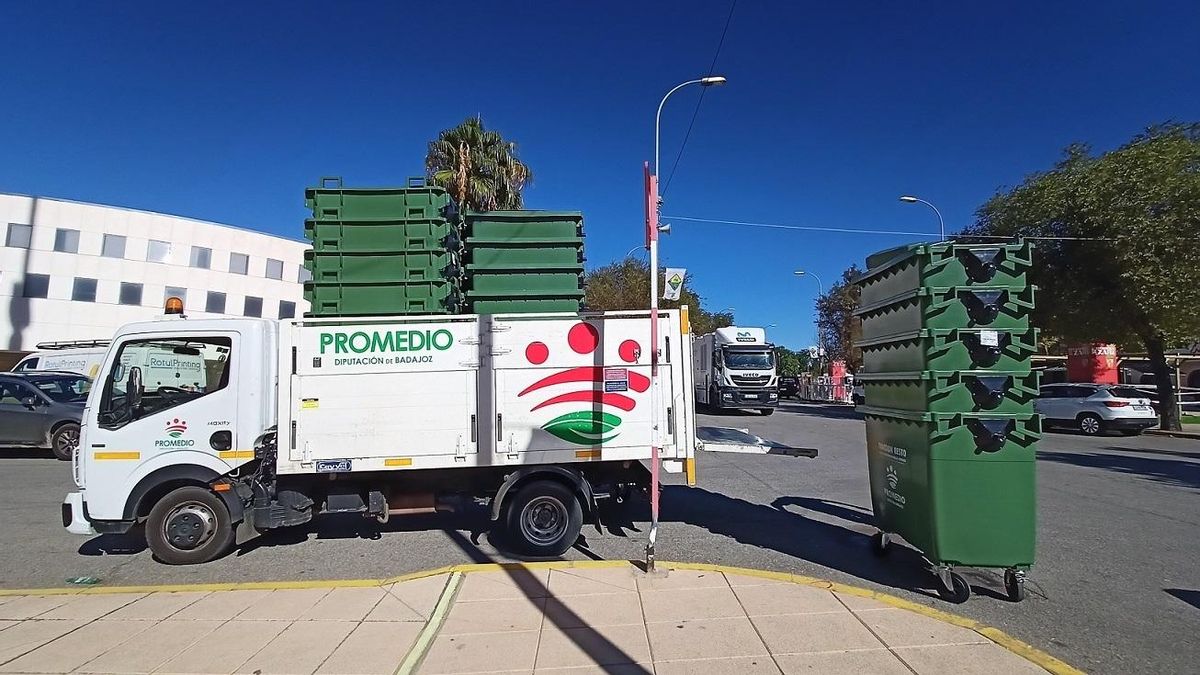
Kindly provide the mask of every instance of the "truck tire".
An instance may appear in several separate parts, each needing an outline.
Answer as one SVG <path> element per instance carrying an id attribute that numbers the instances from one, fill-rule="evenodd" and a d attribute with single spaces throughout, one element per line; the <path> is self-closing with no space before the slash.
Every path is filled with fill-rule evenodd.
<path id="1" fill-rule="evenodd" d="M 53 454 L 57 459 L 65 461 L 71 461 L 72 457 L 80 438 L 80 428 L 79 424 L 70 423 L 64 424 L 54 431 L 51 437 L 51 449 Z"/>
<path id="2" fill-rule="evenodd" d="M 763 408 L 758 411 L 764 416 L 770 416 L 775 412 L 775 408 Z"/>
<path id="3" fill-rule="evenodd" d="M 233 545 L 235 533 L 228 510 L 221 498 L 207 488 L 195 486 L 185 486 L 172 491 L 160 499 L 153 507 L 146 522 L 145 535 L 148 547 L 161 562 L 174 565 L 200 564 L 214 559 L 226 553 Z"/>
<path id="4" fill-rule="evenodd" d="M 506 517 L 507 533 L 519 552 L 538 557 L 550 557 L 563 555 L 576 541 L 582 529 L 583 519 L 582 507 L 577 496 L 571 489 L 556 481 L 541 480 L 532 482 L 522 487 L 509 504 Z"/>

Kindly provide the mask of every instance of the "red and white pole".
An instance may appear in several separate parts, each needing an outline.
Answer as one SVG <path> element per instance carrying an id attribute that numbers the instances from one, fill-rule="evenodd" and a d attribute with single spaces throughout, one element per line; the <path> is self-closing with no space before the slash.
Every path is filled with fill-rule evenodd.
<path id="1" fill-rule="evenodd" d="M 644 164 L 645 185 L 646 243 L 649 253 L 650 277 L 650 378 L 651 474 L 651 523 L 646 551 L 646 571 L 655 571 L 655 549 L 659 520 L 659 488 L 661 436 L 659 426 L 659 408 L 661 401 L 658 367 L 660 355 L 658 300 L 658 177 L 650 172 L 649 163 Z"/>

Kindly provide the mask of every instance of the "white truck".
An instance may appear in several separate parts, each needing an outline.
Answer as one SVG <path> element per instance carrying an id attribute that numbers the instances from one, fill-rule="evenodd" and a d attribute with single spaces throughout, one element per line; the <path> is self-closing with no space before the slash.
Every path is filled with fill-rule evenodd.
<path id="1" fill-rule="evenodd" d="M 13 366 L 12 372 L 47 371 L 61 371 L 82 374 L 94 380 L 98 372 L 109 342 L 105 340 L 82 340 L 58 342 L 39 343 L 36 351 L 25 356 Z"/>
<path id="2" fill-rule="evenodd" d="M 533 555 L 558 555 L 574 544 L 585 519 L 595 519 L 600 500 L 623 497 L 647 488 L 652 444 L 659 445 L 664 468 L 694 481 L 696 443 L 689 328 L 685 309 L 660 312 L 660 363 L 654 388 L 650 379 L 649 316 L 646 312 L 268 320 L 245 318 L 189 320 L 177 316 L 123 326 L 112 340 L 87 403 L 72 471 L 79 491 L 70 493 L 62 506 L 63 525 L 75 534 L 123 533 L 142 525 L 148 546 L 161 562 L 176 564 L 205 563 L 264 530 L 302 524 L 321 513 L 358 513 L 386 522 L 391 515 L 452 510 L 457 502 L 483 501 L 517 547 Z M 205 377 L 176 385 L 154 374 L 166 364 L 204 366 Z"/>
<path id="3" fill-rule="evenodd" d="M 765 328 L 729 326 L 695 338 L 693 350 L 696 402 L 717 409 L 756 409 L 766 416 L 772 414 L 779 400 L 774 346 L 767 342 Z"/>

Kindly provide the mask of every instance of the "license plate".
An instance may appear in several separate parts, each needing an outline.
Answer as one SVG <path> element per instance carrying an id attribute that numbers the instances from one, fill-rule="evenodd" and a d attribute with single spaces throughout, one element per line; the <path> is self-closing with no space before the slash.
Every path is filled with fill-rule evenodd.
<path id="1" fill-rule="evenodd" d="M 1134 405 L 1132 410 L 1141 411 L 1147 411 L 1151 410 L 1151 406 L 1138 405 Z"/>
<path id="2" fill-rule="evenodd" d="M 743 397 L 749 400 L 750 399 L 757 399 L 760 397 L 756 394 L 747 394 Z"/>
<path id="3" fill-rule="evenodd" d="M 335 473 L 350 472 L 352 469 L 352 460 L 348 459 L 339 459 L 335 460 L 319 460 L 315 462 L 315 471 L 318 473 Z"/>

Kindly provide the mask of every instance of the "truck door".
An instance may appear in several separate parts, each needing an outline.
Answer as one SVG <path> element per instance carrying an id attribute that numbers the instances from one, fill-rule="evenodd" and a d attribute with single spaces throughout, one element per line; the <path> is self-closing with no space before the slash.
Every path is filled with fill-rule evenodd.
<path id="1" fill-rule="evenodd" d="M 252 438 L 243 438 L 238 429 L 238 373 L 236 367 L 240 353 L 240 335 L 235 332 L 206 332 L 186 335 L 130 335 L 117 344 L 103 383 L 95 385 L 102 388 L 88 414 L 85 452 L 90 453 L 89 483 L 109 477 L 117 481 L 140 465 L 164 455 L 190 453 L 205 455 L 188 460 L 176 457 L 171 463 L 202 463 L 214 467 L 213 459 L 232 467 L 253 457 Z M 134 391 L 135 369 L 142 382 L 141 392 Z M 169 370 L 171 379 L 164 379 Z"/>

